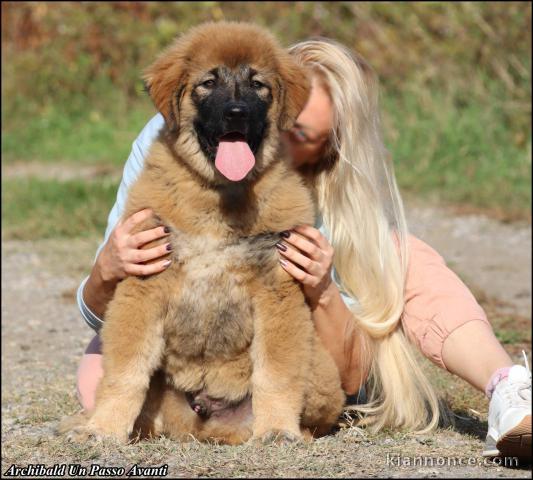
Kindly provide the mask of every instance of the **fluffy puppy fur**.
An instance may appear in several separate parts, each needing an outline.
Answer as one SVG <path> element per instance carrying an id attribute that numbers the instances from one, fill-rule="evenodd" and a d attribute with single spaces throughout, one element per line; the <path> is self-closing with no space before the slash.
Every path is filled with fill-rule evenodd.
<path id="1" fill-rule="evenodd" d="M 135 437 L 162 434 L 184 441 L 192 437 L 236 445 L 251 438 L 266 441 L 278 438 L 290 440 L 327 433 L 337 420 L 345 400 L 335 364 L 318 339 L 301 287 L 279 264 L 275 247 L 280 232 L 301 224 L 314 224 L 313 197 L 299 175 L 291 169 L 280 141 L 280 131 L 290 128 L 307 100 L 310 91 L 309 74 L 288 55 L 268 32 L 252 24 L 224 22 L 199 25 L 175 41 L 145 73 L 146 88 L 167 123 L 152 147 L 138 181 L 132 186 L 123 218 L 150 206 L 161 221 L 147 221 L 139 230 L 162 224 L 171 226 L 172 264 L 162 273 L 147 277 L 129 277 L 120 283 L 106 313 L 102 331 L 104 376 L 97 390 L 95 409 L 65 420 L 59 430 L 75 441 L 111 436 L 123 442 Z M 229 134 L 246 141 L 255 156 L 255 165 L 241 181 L 231 181 L 216 166 L 217 141 Z M 164 239 L 144 245 L 147 249 L 168 240 Z"/>

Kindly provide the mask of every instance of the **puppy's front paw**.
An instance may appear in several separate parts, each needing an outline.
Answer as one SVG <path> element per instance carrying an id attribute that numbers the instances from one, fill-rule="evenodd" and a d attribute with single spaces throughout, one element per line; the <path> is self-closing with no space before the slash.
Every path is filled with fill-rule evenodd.
<path id="1" fill-rule="evenodd" d="M 127 443 L 129 438 L 126 432 L 120 432 L 107 428 L 96 425 L 89 415 L 85 413 L 81 413 L 63 419 L 60 423 L 57 429 L 57 433 L 65 435 L 68 441 L 75 443 L 83 443 L 89 441 L 101 442 L 105 439 L 114 440 L 124 444 Z"/>
<path id="2" fill-rule="evenodd" d="M 67 441 L 74 443 L 86 443 L 90 441 L 101 442 L 103 441 L 103 436 L 85 426 L 80 425 L 71 429 L 67 432 L 65 434 Z"/>
<path id="3" fill-rule="evenodd" d="M 273 429 L 267 432 L 259 437 L 255 437 L 254 440 L 259 442 L 264 445 L 277 444 L 285 444 L 302 442 L 303 440 L 302 435 L 296 434 L 285 430 Z"/>
<path id="4" fill-rule="evenodd" d="M 76 414 L 69 416 L 63 418 L 59 423 L 56 429 L 56 434 L 61 435 L 65 434 L 74 429 L 79 427 L 84 426 L 88 423 L 89 415 L 83 411 Z"/>

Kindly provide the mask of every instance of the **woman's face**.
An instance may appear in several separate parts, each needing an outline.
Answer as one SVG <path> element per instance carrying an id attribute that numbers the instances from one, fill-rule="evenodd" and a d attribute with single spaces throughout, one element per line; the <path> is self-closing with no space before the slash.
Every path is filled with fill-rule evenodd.
<path id="1" fill-rule="evenodd" d="M 333 125 L 333 113 L 331 100 L 328 93 L 315 76 L 312 81 L 312 86 L 310 96 L 306 105 L 298 117 L 294 126 L 291 130 L 283 133 L 283 140 L 292 158 L 293 166 L 297 168 L 305 164 L 311 165 L 317 163 L 322 157 L 327 141 L 329 135 Z"/>

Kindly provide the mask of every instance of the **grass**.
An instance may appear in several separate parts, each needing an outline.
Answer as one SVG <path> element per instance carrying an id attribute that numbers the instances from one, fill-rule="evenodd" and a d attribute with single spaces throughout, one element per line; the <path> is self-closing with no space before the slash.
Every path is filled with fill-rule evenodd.
<path id="1" fill-rule="evenodd" d="M 168 465 L 168 471 L 171 476 L 232 478 L 237 477 L 342 477 L 377 476 L 391 474 L 390 466 L 386 462 L 387 455 L 420 456 L 479 457 L 479 440 L 476 436 L 466 435 L 460 439 L 450 428 L 441 428 L 435 434 L 418 436 L 397 432 L 385 431 L 374 436 L 356 428 L 345 428 L 336 433 L 309 444 L 257 446 L 247 445 L 232 447 L 194 442 L 188 443 L 178 443 L 165 438 L 146 440 L 134 445 L 118 445 L 111 441 L 95 444 L 91 442 L 82 445 L 69 443 L 62 437 L 54 436 L 53 429 L 59 419 L 79 408 L 72 392 L 73 377 L 69 375 L 66 379 L 59 376 L 47 385 L 39 385 L 27 392 L 25 405 L 16 401 L 20 399 L 10 393 L 3 396 L 3 404 L 12 406 L 9 417 L 17 416 L 20 420 L 11 423 L 4 442 L 2 472 L 12 464 L 25 465 L 32 463 L 40 463 L 50 466 L 57 463 L 78 463 L 86 467 L 93 465 L 125 467 L 126 471 L 134 464 L 144 467 Z M 414 469 L 403 469 L 403 476 L 408 476 Z M 462 450 L 457 452 L 458 442 Z"/>
<path id="2" fill-rule="evenodd" d="M 142 467 L 167 465 L 170 476 L 191 478 L 200 477 L 263 477 L 267 478 L 284 477 L 361 477 L 390 476 L 393 467 L 387 463 L 387 455 L 409 457 L 480 459 L 477 470 L 452 467 L 459 478 L 474 472 L 488 474 L 499 465 L 483 464 L 480 458 L 481 447 L 486 430 L 487 402 L 482 394 L 475 391 L 463 381 L 441 370 L 425 359 L 421 359 L 424 369 L 451 410 L 453 425 L 444 425 L 435 432 L 427 435 L 416 435 L 388 430 L 375 435 L 347 425 L 335 434 L 325 437 L 310 444 L 299 444 L 262 446 L 246 445 L 231 447 L 214 444 L 180 443 L 164 438 L 145 440 L 138 444 L 123 446 L 110 441 L 99 443 L 73 444 L 54 434 L 54 428 L 62 417 L 80 409 L 74 393 L 74 360 L 60 371 L 59 364 L 51 367 L 54 373 L 48 371 L 49 382 L 33 382 L 22 392 L 14 388 L 4 390 L 2 404 L 10 407 L 3 410 L 3 435 L 2 472 L 13 464 L 26 466 L 31 463 L 41 463 L 47 466 L 78 463 L 87 468 L 94 464 L 104 467 L 123 467 L 126 471 L 135 464 Z M 393 471 L 404 478 L 425 473 L 413 467 L 399 467 Z M 21 381 L 25 384 L 33 372 L 26 370 Z M 34 364 L 35 371 L 46 367 L 42 364 Z M 506 469 L 500 476 L 512 473 Z M 19 364 L 21 356 L 13 360 Z"/>
<path id="3" fill-rule="evenodd" d="M 402 96 L 385 96 L 383 104 L 385 115 L 386 138 L 394 160 L 396 175 L 401 189 L 420 197 L 433 198 L 443 203 L 463 204 L 489 211 L 499 209 L 516 218 L 528 218 L 531 213 L 531 140 L 513 133 L 506 123 L 505 113 L 489 103 L 471 99 L 468 103 L 459 105 L 453 96 L 437 92 L 422 91 L 418 94 L 408 93 Z"/>
<path id="4" fill-rule="evenodd" d="M 500 342 L 505 345 L 518 343 L 523 340 L 524 334 L 525 333 L 514 330 L 508 330 L 502 329 L 495 332 L 496 336 Z"/>
<path id="5" fill-rule="evenodd" d="M 2 238 L 25 239 L 69 237 L 82 237 L 98 234 L 102 235 L 106 226 L 107 216 L 116 198 L 117 183 L 113 181 L 103 180 L 90 182 L 79 180 L 71 180 L 63 182 L 55 180 L 43 180 L 36 178 L 2 180 Z"/>
<path id="6" fill-rule="evenodd" d="M 71 164 L 123 165 L 131 150 L 131 145 L 143 127 L 156 112 L 147 98 L 129 108 L 125 102 L 121 104 L 121 108 L 111 109 L 96 108 L 88 103 L 71 111 L 57 107 L 52 107 L 33 111 L 15 118 L 3 118 L 7 115 L 3 112 L 2 152 L 3 164 L 11 164 L 16 162 L 73 163 Z"/>

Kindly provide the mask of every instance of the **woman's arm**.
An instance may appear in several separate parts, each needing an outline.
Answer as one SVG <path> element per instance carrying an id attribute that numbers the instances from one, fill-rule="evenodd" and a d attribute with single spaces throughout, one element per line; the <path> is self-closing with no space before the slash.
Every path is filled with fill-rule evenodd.
<path id="1" fill-rule="evenodd" d="M 316 330 L 324 346 L 332 356 L 338 368 L 343 388 L 348 395 L 356 393 L 365 382 L 372 362 L 372 357 L 367 347 L 369 343 L 361 330 L 357 328 L 355 317 L 347 305 L 355 303 L 352 299 L 344 299 L 337 285 L 333 282 L 332 271 L 333 249 L 323 234 L 315 228 L 305 225 L 296 227 L 292 232 L 282 232 L 283 239 L 277 245 L 282 257 L 280 262 L 284 269 L 302 284 L 305 296 L 311 308 Z"/>
<path id="2" fill-rule="evenodd" d="M 134 214 L 124 221 L 120 222 L 113 230 L 103 248 L 101 249 L 89 276 L 85 282 L 82 298 L 85 306 L 96 316 L 101 319 L 109 302 L 113 296 L 117 285 L 121 280 L 131 275 L 150 275 L 162 271 L 170 265 L 169 259 L 148 265 L 144 265 L 140 263 L 167 255 L 170 242 L 147 250 L 140 250 L 141 246 L 151 241 L 168 235 L 170 230 L 163 226 L 140 232 L 134 235 L 130 233 L 136 226 L 151 217 L 154 213 L 149 209 L 144 209 Z"/>
<path id="3" fill-rule="evenodd" d="M 367 379 L 372 360 L 366 339 L 361 330 L 357 328 L 354 315 L 346 305 L 336 284 L 332 281 L 328 288 L 323 294 L 312 313 L 315 326 L 318 335 L 326 348 L 332 356 L 339 370 L 342 386 L 347 395 L 352 395 L 358 392 Z"/>

